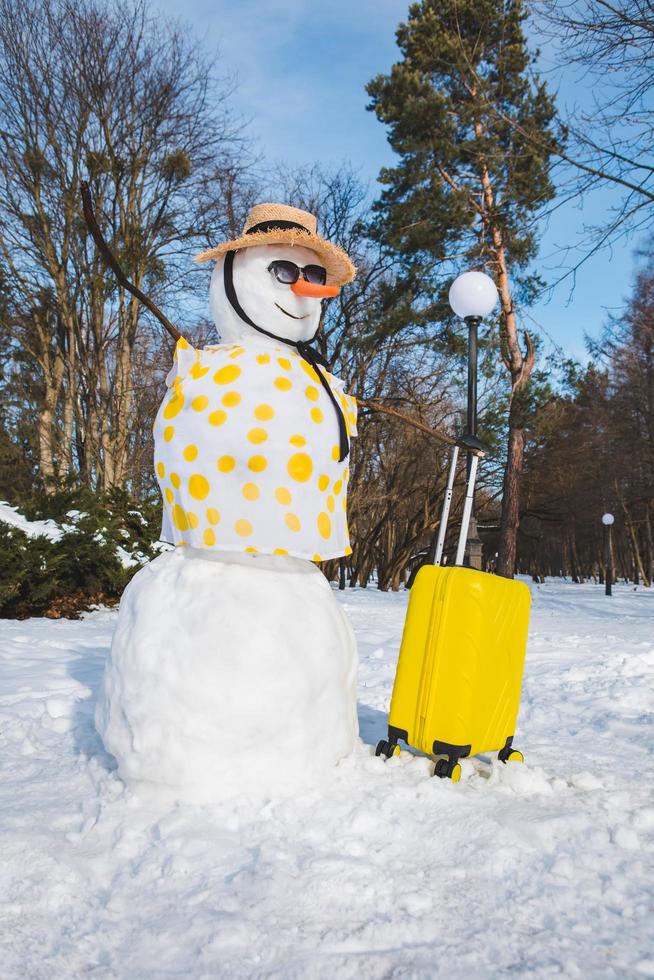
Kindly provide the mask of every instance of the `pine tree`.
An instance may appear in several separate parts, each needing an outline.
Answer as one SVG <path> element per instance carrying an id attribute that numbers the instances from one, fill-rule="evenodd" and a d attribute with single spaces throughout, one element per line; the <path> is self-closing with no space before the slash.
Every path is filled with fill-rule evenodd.
<path id="1" fill-rule="evenodd" d="M 389 129 L 389 142 L 400 158 L 398 165 L 381 171 L 380 180 L 385 187 L 377 206 L 377 234 L 400 256 L 406 274 L 432 298 L 441 297 L 456 268 L 483 268 L 494 277 L 501 297 L 500 356 L 508 372 L 511 388 L 498 572 L 510 577 L 514 573 L 524 444 L 524 417 L 535 358 L 534 346 L 526 330 L 522 348 L 518 328 L 517 302 L 529 303 L 540 281 L 527 270 L 538 249 L 534 220 L 555 192 L 550 176 L 550 158 L 564 136 L 558 130 L 553 99 L 533 71 L 534 56 L 528 51 L 523 30 L 526 13 L 522 0 L 425 0 L 411 5 L 407 22 L 400 25 L 396 35 L 402 58 L 387 75 L 380 75 L 368 84 L 371 108 Z"/>

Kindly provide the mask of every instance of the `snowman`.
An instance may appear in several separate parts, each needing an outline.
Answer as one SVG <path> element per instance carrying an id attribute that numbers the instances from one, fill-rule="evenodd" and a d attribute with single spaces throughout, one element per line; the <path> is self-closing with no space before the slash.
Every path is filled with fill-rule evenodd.
<path id="1" fill-rule="evenodd" d="M 96 727 L 124 777 L 157 783 L 203 799 L 237 794 L 290 792 L 321 777 L 352 751 L 358 732 L 356 712 L 356 646 L 352 630 L 316 562 L 350 554 L 346 508 L 350 439 L 356 435 L 356 404 L 311 344 L 320 324 L 321 302 L 354 277 L 355 269 L 344 251 L 317 235 L 314 215 L 285 205 L 262 204 L 252 208 L 241 237 L 200 254 L 198 261 L 215 260 L 210 289 L 211 308 L 221 343 L 198 350 L 181 337 L 166 381 L 167 391 L 154 423 L 155 467 L 163 499 L 163 539 L 176 546 L 137 572 L 124 593 L 96 712 Z"/>

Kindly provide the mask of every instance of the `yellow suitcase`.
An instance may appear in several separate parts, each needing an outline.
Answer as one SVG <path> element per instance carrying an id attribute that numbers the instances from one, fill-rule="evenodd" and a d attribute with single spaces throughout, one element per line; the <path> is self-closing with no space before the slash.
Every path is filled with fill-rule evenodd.
<path id="1" fill-rule="evenodd" d="M 392 695 L 387 739 L 378 744 L 376 754 L 388 758 L 398 750 L 399 739 L 428 754 L 444 757 L 437 760 L 434 775 L 457 781 L 460 776 L 459 758 L 498 750 L 500 761 L 522 761 L 522 756 L 512 746 L 519 705 L 529 620 L 530 592 L 525 584 L 458 565 L 463 559 L 480 445 L 475 442 L 478 454 L 473 457 L 455 566 L 443 567 L 440 562 L 458 452 L 456 446 L 450 471 L 436 553 L 436 564 L 422 567 L 412 586 Z M 471 437 L 463 438 L 459 444 L 470 450 Z"/>

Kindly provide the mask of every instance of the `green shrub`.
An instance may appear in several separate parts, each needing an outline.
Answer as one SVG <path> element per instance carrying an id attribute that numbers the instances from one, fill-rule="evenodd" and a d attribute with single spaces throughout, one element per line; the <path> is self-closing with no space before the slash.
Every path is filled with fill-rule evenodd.
<path id="1" fill-rule="evenodd" d="M 130 579 L 139 567 L 158 553 L 154 545 L 159 536 L 159 506 L 137 506 L 122 490 L 100 495 L 78 489 L 50 495 L 34 495 L 17 505 L 28 520 L 51 519 L 64 531 L 59 540 L 53 541 L 44 536 L 28 537 L 24 532 L 0 521 L 0 618 L 24 618 L 29 616 L 74 617 L 96 603 L 116 603 Z"/>

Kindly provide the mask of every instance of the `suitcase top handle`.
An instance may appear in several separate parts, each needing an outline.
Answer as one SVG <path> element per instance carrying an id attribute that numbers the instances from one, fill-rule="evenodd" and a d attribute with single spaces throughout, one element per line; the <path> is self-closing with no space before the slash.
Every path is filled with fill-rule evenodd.
<path id="1" fill-rule="evenodd" d="M 467 483 L 463 514 L 455 562 L 456 566 L 462 564 L 470 517 L 472 510 L 474 488 L 478 463 L 486 454 L 482 444 L 476 437 L 470 434 L 466 434 L 457 439 L 453 452 L 443 504 L 441 518 L 435 552 L 434 565 L 441 565 L 445 535 L 453 492 L 456 467 L 460 448 L 472 455 L 469 477 Z"/>
<path id="2" fill-rule="evenodd" d="M 459 437 L 455 445 L 474 455 L 482 458 L 486 455 L 486 451 L 480 441 L 474 435 L 467 434 Z"/>

